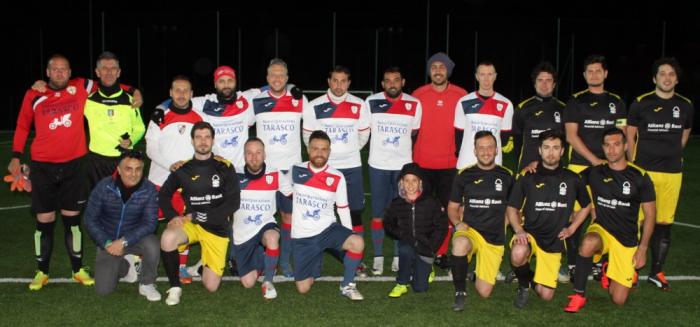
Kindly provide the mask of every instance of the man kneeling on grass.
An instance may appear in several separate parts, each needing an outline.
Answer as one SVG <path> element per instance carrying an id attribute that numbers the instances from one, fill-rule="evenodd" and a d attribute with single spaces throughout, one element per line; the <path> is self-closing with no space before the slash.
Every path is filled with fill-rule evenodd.
<path id="1" fill-rule="evenodd" d="M 169 220 L 167 229 L 161 235 L 161 247 L 164 266 L 171 287 L 167 292 L 166 304 L 175 305 L 179 303 L 182 292 L 179 275 L 179 262 L 178 247 L 183 248 L 187 245 L 199 242 L 201 246 L 203 271 L 202 282 L 208 291 L 213 292 L 218 289 L 225 265 L 227 248 L 229 243 L 228 231 L 230 227 L 230 218 L 239 207 L 240 199 L 239 181 L 232 164 L 213 155 L 212 150 L 215 132 L 212 126 L 206 122 L 196 122 L 192 128 L 191 135 L 195 152 L 193 158 L 185 163 L 177 170 L 170 174 L 160 190 L 159 203 L 165 217 Z M 170 201 L 172 194 L 181 188 L 186 207 L 183 217 L 177 214 Z"/>
<path id="2" fill-rule="evenodd" d="M 158 208 L 157 197 L 158 193 L 154 184 L 143 178 L 144 159 L 142 152 L 130 150 L 122 153 L 115 174 L 101 180 L 95 187 L 91 194 L 87 205 L 85 223 L 90 236 L 95 241 L 97 248 L 95 267 L 95 288 L 98 294 L 105 295 L 112 293 L 116 288 L 119 277 L 126 281 L 134 282 L 137 278 L 133 263 L 130 268 L 125 258 L 132 258 L 137 255 L 142 257 L 140 276 L 139 293 L 151 301 L 158 301 L 162 298 L 155 286 L 159 256 L 159 241 L 154 234 L 157 224 L 157 214 Z"/>

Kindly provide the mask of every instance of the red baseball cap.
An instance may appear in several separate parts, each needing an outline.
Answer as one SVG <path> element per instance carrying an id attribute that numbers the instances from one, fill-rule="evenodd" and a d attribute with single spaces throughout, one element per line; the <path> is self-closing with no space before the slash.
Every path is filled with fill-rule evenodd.
<path id="1" fill-rule="evenodd" d="M 215 70 L 214 75 L 214 82 L 216 82 L 220 77 L 224 76 L 228 76 L 235 79 L 236 77 L 235 70 L 232 68 L 228 66 L 220 66 Z"/>

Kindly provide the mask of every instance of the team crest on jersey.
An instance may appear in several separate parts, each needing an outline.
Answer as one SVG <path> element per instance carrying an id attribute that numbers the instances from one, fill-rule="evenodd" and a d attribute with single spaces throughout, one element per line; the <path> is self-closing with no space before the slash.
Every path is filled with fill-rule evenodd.
<path id="1" fill-rule="evenodd" d="M 616 112 L 616 107 L 614 103 L 609 103 L 609 107 L 610 111 L 611 114 L 615 114 Z"/>
<path id="2" fill-rule="evenodd" d="M 625 181 L 623 184 L 622 189 L 622 193 L 626 195 L 629 195 L 631 192 L 631 183 L 629 181 Z"/>
<path id="3" fill-rule="evenodd" d="M 678 106 L 674 106 L 672 110 L 673 114 L 673 118 L 680 118 L 680 108 Z"/>
<path id="4" fill-rule="evenodd" d="M 351 111 L 353 114 L 357 114 L 358 108 L 357 106 L 351 106 Z"/>
<path id="5" fill-rule="evenodd" d="M 178 132 L 182 135 L 184 134 L 186 130 L 186 126 L 181 124 L 181 125 L 178 126 Z"/>
<path id="6" fill-rule="evenodd" d="M 75 95 L 77 90 L 76 87 L 71 85 L 66 88 L 66 91 L 71 95 Z"/>
<path id="7" fill-rule="evenodd" d="M 274 177 L 271 175 L 267 175 L 266 177 L 265 175 L 265 180 L 268 185 L 272 184 L 273 180 L 274 182 Z"/>
<path id="8" fill-rule="evenodd" d="M 502 191 L 503 188 L 502 184 L 502 180 L 500 179 L 496 179 L 495 182 L 495 190 L 499 192 Z"/>
<path id="9" fill-rule="evenodd" d="M 239 109 L 243 109 L 244 105 L 243 101 L 239 100 L 236 101 L 236 105 Z"/>
<path id="10" fill-rule="evenodd" d="M 212 183 L 212 187 L 216 188 L 220 187 L 220 178 L 217 174 L 213 175 L 211 179 Z"/>
<path id="11" fill-rule="evenodd" d="M 565 196 L 567 191 L 567 184 L 565 182 L 561 182 L 559 186 L 559 194 L 563 196 Z"/>
<path id="12" fill-rule="evenodd" d="M 504 106 L 502 105 L 504 104 L 498 103 L 496 106 L 496 107 L 498 111 L 502 111 Z"/>
<path id="13" fill-rule="evenodd" d="M 559 112 L 554 112 L 554 119 L 555 123 L 561 123 L 561 117 Z"/>
<path id="14" fill-rule="evenodd" d="M 292 99 L 292 101 L 291 102 L 294 107 L 298 106 L 299 102 L 300 101 L 296 99 Z"/>
<path id="15" fill-rule="evenodd" d="M 406 111 L 411 111 L 412 107 L 412 104 L 410 103 L 405 103 L 405 107 Z"/>
<path id="16" fill-rule="evenodd" d="M 335 179 L 334 177 L 326 177 L 326 182 L 327 186 L 331 186 L 334 183 Z"/>

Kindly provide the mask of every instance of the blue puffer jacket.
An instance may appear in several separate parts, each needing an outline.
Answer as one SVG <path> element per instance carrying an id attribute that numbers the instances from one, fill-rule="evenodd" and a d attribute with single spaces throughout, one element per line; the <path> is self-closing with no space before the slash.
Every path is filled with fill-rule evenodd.
<path id="1" fill-rule="evenodd" d="M 116 183 L 115 177 L 111 176 L 103 179 L 97 184 L 90 195 L 85 213 L 85 223 L 90 236 L 100 248 L 104 248 L 106 242 L 116 240 L 124 237 L 130 245 L 134 245 L 147 235 L 154 233 L 157 226 L 158 203 L 157 198 L 158 193 L 154 184 L 147 180 L 143 181 L 142 185 L 134 192 L 126 203 L 122 202 L 121 193 Z"/>

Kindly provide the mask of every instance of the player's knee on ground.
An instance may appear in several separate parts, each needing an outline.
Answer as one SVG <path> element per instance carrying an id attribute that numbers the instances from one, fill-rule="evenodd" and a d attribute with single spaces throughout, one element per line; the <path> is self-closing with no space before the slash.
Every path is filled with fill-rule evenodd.
<path id="1" fill-rule="evenodd" d="M 459 237 L 454 237 L 452 241 L 452 254 L 455 256 L 466 256 L 469 250 L 470 244 L 470 243 L 467 237 L 461 236 L 457 236 Z"/>
<path id="2" fill-rule="evenodd" d="M 358 235 L 352 235 L 348 237 L 348 238 L 345 242 L 343 247 L 344 249 L 352 252 L 359 253 L 364 251 L 364 240 Z"/>
<path id="3" fill-rule="evenodd" d="M 579 247 L 579 255 L 585 257 L 589 257 L 593 256 L 596 252 L 600 250 L 602 246 L 602 242 L 600 236 L 596 233 L 589 233 L 584 236 Z"/>
<path id="4" fill-rule="evenodd" d="M 313 280 L 311 278 L 300 281 L 295 282 L 298 292 L 301 294 L 305 294 L 309 292 L 313 284 Z"/>
<path id="5" fill-rule="evenodd" d="M 493 290 L 494 286 L 478 278 L 477 279 L 475 285 L 478 294 L 483 298 L 489 298 Z"/>
<path id="6" fill-rule="evenodd" d="M 609 294 L 612 301 L 614 303 L 621 306 L 625 304 L 629 294 L 629 288 L 626 287 L 618 283 L 611 279 L 609 290 Z"/>
<path id="7" fill-rule="evenodd" d="M 251 288 L 255 286 L 256 284 L 257 278 L 258 276 L 257 271 L 253 270 L 241 278 L 241 284 L 242 284 L 244 288 Z"/>
<path id="8" fill-rule="evenodd" d="M 217 291 L 219 286 L 220 286 L 221 276 L 216 275 L 212 270 L 205 266 L 203 270 L 202 282 L 204 286 L 209 292 L 213 292 Z"/>
<path id="9" fill-rule="evenodd" d="M 514 244 L 511 250 L 511 262 L 514 266 L 519 267 L 527 263 L 529 258 L 530 250 L 528 245 Z"/>
<path id="10" fill-rule="evenodd" d="M 546 301 L 550 301 L 554 298 L 555 289 L 549 288 L 545 286 L 537 284 L 536 288 L 537 292 L 540 298 Z"/>

